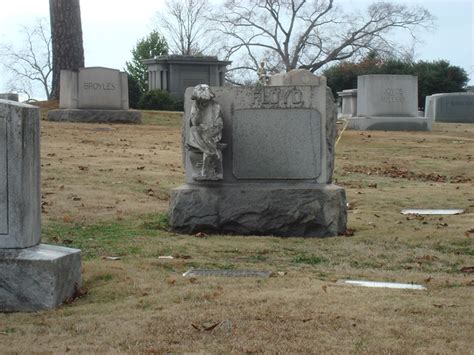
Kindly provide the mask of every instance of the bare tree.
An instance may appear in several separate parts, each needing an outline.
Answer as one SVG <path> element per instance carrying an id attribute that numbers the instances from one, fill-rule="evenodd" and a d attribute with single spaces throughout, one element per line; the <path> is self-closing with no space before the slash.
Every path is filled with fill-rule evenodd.
<path id="1" fill-rule="evenodd" d="M 433 22 L 433 18 L 427 9 L 385 2 L 377 2 L 369 5 L 365 14 L 345 14 L 334 6 L 334 0 L 258 0 L 250 2 L 245 0 L 227 0 L 219 14 L 212 19 L 219 31 L 230 41 L 223 47 L 227 53 L 227 59 L 234 59 L 239 56 L 247 58 L 231 70 L 256 70 L 260 61 L 266 61 L 268 70 L 275 72 L 300 68 L 307 69 L 314 72 L 328 63 L 363 55 L 372 50 L 376 50 L 380 53 L 403 53 L 403 47 L 389 36 L 398 30 L 403 30 L 416 39 L 416 30 L 430 26 Z"/>
<path id="2" fill-rule="evenodd" d="M 52 92 L 51 97 L 59 100 L 60 72 L 62 69 L 71 70 L 77 70 L 84 66 L 84 55 L 81 20 L 80 5 L 79 0 L 49 0 L 52 44 L 53 71 L 52 86 Z"/>
<path id="3" fill-rule="evenodd" d="M 0 46 L 0 55 L 4 68 L 10 75 L 8 83 L 8 90 L 12 92 L 22 93 L 30 100 L 35 94 L 35 89 L 39 85 L 48 100 L 51 95 L 51 76 L 52 72 L 51 53 L 51 41 L 49 25 L 46 19 L 38 19 L 36 23 L 33 27 L 29 27 L 23 26 L 21 32 L 23 38 L 22 47 L 19 49 L 12 45 L 4 45 Z"/>
<path id="4" fill-rule="evenodd" d="M 157 14 L 157 26 L 163 34 L 173 54 L 186 55 L 196 55 L 209 53 L 213 41 L 210 37 L 210 33 L 209 22 L 206 17 L 211 13 L 211 8 L 207 0 L 166 0 L 166 11 Z"/>

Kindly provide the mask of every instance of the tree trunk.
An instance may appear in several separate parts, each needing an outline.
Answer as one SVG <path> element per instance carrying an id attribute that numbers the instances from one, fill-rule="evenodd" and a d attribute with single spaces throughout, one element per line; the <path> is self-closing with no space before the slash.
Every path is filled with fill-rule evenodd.
<path id="1" fill-rule="evenodd" d="M 80 4 L 79 0 L 49 0 L 51 28 L 53 65 L 52 88 L 51 99 L 59 99 L 60 87 L 60 70 L 77 70 L 84 67 L 84 54 L 82 32 L 80 8 Z"/>

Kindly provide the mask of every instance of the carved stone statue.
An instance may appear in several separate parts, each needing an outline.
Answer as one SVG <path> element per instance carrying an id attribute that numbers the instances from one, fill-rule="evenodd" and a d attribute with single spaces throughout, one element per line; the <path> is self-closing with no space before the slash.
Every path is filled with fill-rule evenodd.
<path id="1" fill-rule="evenodd" d="M 266 86 L 268 82 L 269 78 L 265 66 L 265 62 L 261 62 L 260 65 L 257 70 L 258 81 L 257 85 L 260 86 Z"/>
<path id="2" fill-rule="evenodd" d="M 222 150 L 227 145 L 219 143 L 222 137 L 223 122 L 221 108 L 219 104 L 213 100 L 215 96 L 208 85 L 200 84 L 195 87 L 191 98 L 194 102 L 191 109 L 189 120 L 190 127 L 188 136 L 186 139 L 186 148 L 190 153 L 189 155 L 193 171 L 193 179 L 197 181 L 208 180 L 222 180 Z"/>

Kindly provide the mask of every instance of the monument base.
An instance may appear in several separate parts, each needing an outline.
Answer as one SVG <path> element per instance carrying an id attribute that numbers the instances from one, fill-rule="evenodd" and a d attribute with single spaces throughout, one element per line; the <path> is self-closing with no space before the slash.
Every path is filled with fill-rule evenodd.
<path id="1" fill-rule="evenodd" d="M 278 184 L 246 183 L 242 184 L 197 185 L 186 184 L 172 190 L 169 215 L 171 228 L 178 233 L 193 234 L 198 232 L 235 234 L 242 235 L 265 235 L 305 237 L 322 237 L 339 235 L 345 231 L 347 218 L 345 190 L 335 185 L 324 185 L 296 183 L 292 184 L 284 183 Z"/>
<path id="2" fill-rule="evenodd" d="M 373 117 L 354 117 L 346 118 L 348 123 L 347 129 L 352 130 L 369 130 L 392 131 L 432 131 L 432 120 L 424 117 Z"/>
<path id="3" fill-rule="evenodd" d="M 141 123 L 141 112 L 132 110 L 103 110 L 81 109 L 59 109 L 48 111 L 47 120 L 52 121 L 76 122 L 89 123 Z"/>
<path id="4" fill-rule="evenodd" d="M 448 123 L 474 123 L 474 113 L 473 111 L 472 116 L 461 117 L 457 117 L 453 116 L 454 117 L 439 116 L 435 118 L 436 123 L 437 122 Z"/>
<path id="5" fill-rule="evenodd" d="M 33 247 L 22 249 L 0 249 L 0 311 L 5 312 L 32 311 L 53 308 L 61 304 L 68 298 L 73 296 L 77 288 L 81 286 L 81 250 L 50 245 L 40 244 Z"/>

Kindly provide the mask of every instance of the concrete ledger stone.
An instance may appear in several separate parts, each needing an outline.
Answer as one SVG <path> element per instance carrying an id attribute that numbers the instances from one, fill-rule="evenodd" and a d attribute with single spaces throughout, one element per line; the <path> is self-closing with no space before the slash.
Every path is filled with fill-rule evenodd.
<path id="1" fill-rule="evenodd" d="M 47 120 L 51 121 L 66 122 L 98 123 L 128 123 L 137 124 L 141 123 L 141 112 L 132 110 L 97 110 L 75 109 L 59 109 L 48 111 Z"/>
<path id="2" fill-rule="evenodd" d="M 0 249 L 0 310 L 4 312 L 35 311 L 56 307 L 72 296 L 81 285 L 81 250 L 50 245 L 40 244 L 33 247 L 21 249 Z"/>
<path id="3" fill-rule="evenodd" d="M 345 190 L 333 184 L 323 184 L 301 183 L 289 184 L 241 183 L 243 184 L 202 185 L 186 184 L 172 190 L 170 209 L 170 224 L 176 232 L 192 234 L 197 232 L 220 233 L 226 233 L 244 235 L 267 235 L 284 236 L 323 237 L 341 234 L 345 231 L 347 218 Z"/>

